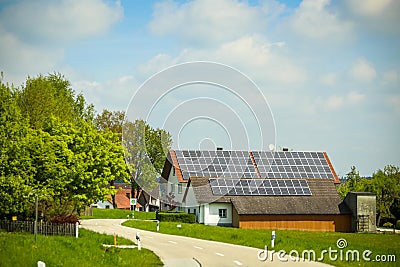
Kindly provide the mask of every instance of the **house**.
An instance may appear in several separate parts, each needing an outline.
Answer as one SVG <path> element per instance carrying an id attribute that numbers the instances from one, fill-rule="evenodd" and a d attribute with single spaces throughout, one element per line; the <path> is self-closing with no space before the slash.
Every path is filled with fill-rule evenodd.
<path id="1" fill-rule="evenodd" d="M 224 150 L 210 151 L 186 150 L 169 150 L 162 175 L 163 179 L 163 204 L 162 209 L 181 209 L 187 212 L 195 214 L 198 222 L 209 225 L 223 225 L 244 228 L 269 229 L 281 229 L 323 231 L 338 231 L 347 232 L 352 230 L 352 211 L 340 198 L 334 186 L 340 182 L 326 152 L 260 151 L 228 151 Z"/>
<path id="2" fill-rule="evenodd" d="M 130 210 L 132 209 L 130 201 L 131 198 L 136 198 L 137 200 L 136 204 L 134 208 L 137 211 L 155 211 L 159 209 L 160 203 L 159 199 L 156 197 L 159 192 L 154 192 L 150 195 L 142 189 L 137 190 L 135 189 L 132 197 L 132 192 L 131 185 L 127 183 L 115 183 L 114 186 L 116 190 L 116 193 L 114 197 L 115 201 L 115 205 L 117 209 L 121 209 Z M 106 209 L 113 209 L 113 197 L 109 194 L 106 201 L 99 201 L 95 204 L 91 206 Z"/>

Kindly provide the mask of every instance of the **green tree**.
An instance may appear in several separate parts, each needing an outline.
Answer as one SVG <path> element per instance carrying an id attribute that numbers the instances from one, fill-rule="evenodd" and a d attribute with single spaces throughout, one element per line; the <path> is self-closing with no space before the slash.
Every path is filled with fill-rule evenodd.
<path id="1" fill-rule="evenodd" d="M 60 73 L 54 73 L 47 76 L 40 75 L 35 78 L 28 78 L 24 86 L 19 91 L 19 100 L 18 102 L 23 115 L 29 118 L 30 126 L 35 129 L 41 129 L 47 120 L 53 116 L 59 118 L 61 121 L 76 122 L 82 119 L 88 121 L 92 120 L 94 115 L 94 109 L 93 105 L 87 105 L 82 94 L 76 96 L 74 91 L 71 87 L 69 81 L 65 79 Z"/>
<path id="2" fill-rule="evenodd" d="M 375 173 L 373 175 L 374 192 L 376 193 L 377 201 L 377 224 L 380 225 L 381 219 L 384 218 L 391 218 L 392 216 L 390 208 L 396 198 L 400 197 L 400 175 L 399 168 L 393 165 L 385 166 L 383 170 L 379 170 Z"/>
<path id="3" fill-rule="evenodd" d="M 30 199 L 32 192 L 29 183 L 32 178 L 32 164 L 30 156 L 26 149 L 29 145 L 26 138 L 30 130 L 26 119 L 21 114 L 15 96 L 15 89 L 11 89 L 0 81 L 0 216 L 3 217 L 6 215 L 19 215 L 25 212 L 25 207 L 29 206 Z"/>
<path id="4" fill-rule="evenodd" d="M 165 160 L 166 154 L 172 143 L 172 139 L 169 133 L 163 130 L 151 128 L 144 120 L 137 120 L 133 122 L 126 121 L 123 126 L 123 145 L 125 149 L 125 159 L 131 174 L 129 181 L 132 186 L 132 195 L 135 188 L 137 188 L 137 184 L 147 191 L 151 191 L 159 185 L 156 179 L 160 174 Z"/>
<path id="5" fill-rule="evenodd" d="M 346 174 L 346 181 L 338 186 L 337 190 L 341 198 L 344 199 L 348 193 L 352 191 L 355 192 L 360 192 L 364 191 L 366 182 L 366 179 L 361 177 L 355 166 L 352 166 L 350 172 Z"/>
<path id="6" fill-rule="evenodd" d="M 95 117 L 94 122 L 95 125 L 97 129 L 102 130 L 109 130 L 115 133 L 118 133 L 122 135 L 122 128 L 124 121 L 125 116 L 125 112 L 123 111 L 110 111 L 106 109 L 104 109 L 101 114 L 99 114 Z"/>

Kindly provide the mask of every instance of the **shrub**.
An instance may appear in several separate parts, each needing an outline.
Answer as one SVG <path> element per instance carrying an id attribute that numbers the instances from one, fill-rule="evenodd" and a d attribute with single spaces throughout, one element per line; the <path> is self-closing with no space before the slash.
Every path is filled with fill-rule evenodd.
<path id="1" fill-rule="evenodd" d="M 79 222 L 79 219 L 74 215 L 64 215 L 62 216 L 58 216 L 54 217 L 49 220 L 52 223 L 74 223 Z"/>
<path id="2" fill-rule="evenodd" d="M 180 211 L 168 211 L 164 212 L 157 212 L 156 215 L 156 219 L 160 221 L 167 222 L 174 222 L 191 223 L 195 223 L 196 221 L 196 217 L 194 214 L 190 214 Z"/>
<path id="3" fill-rule="evenodd" d="M 389 222 L 387 222 L 383 224 L 383 227 L 392 228 L 393 226 L 393 224 Z"/>

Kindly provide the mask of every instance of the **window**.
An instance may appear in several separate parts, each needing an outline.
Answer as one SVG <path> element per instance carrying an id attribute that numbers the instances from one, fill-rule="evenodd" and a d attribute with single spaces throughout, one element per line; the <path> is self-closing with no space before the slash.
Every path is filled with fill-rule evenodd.
<path id="1" fill-rule="evenodd" d="M 174 166 L 172 167 L 173 169 L 173 176 L 176 176 L 176 171 Z"/>
<path id="2" fill-rule="evenodd" d="M 174 193 L 175 189 L 175 185 L 173 184 L 171 184 L 171 188 L 170 192 L 173 193 Z"/>
<path id="3" fill-rule="evenodd" d="M 227 218 L 227 209 L 219 209 L 219 217 L 222 218 Z"/>
<path id="4" fill-rule="evenodd" d="M 126 197 L 129 198 L 130 198 L 130 193 L 126 193 Z"/>
<path id="5" fill-rule="evenodd" d="M 105 205 L 105 209 L 110 209 L 110 205 Z"/>
<path id="6" fill-rule="evenodd" d="M 182 185 L 180 182 L 178 185 L 178 194 L 182 194 Z"/>

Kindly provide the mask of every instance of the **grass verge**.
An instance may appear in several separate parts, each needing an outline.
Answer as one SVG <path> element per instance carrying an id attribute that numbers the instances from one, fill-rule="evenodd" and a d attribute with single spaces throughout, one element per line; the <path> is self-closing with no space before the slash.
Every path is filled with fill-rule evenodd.
<path id="1" fill-rule="evenodd" d="M 85 229 L 79 229 L 80 238 L 61 236 L 46 236 L 38 235 L 36 244 L 35 242 L 34 235 L 25 233 L 12 233 L 0 232 L 0 266 L 37 266 L 37 261 L 43 261 L 48 266 L 130 266 L 163 266 L 162 262 L 155 254 L 148 250 L 142 248 L 142 250 L 132 249 L 104 248 L 101 244 L 113 244 L 114 240 L 113 236 L 103 234 L 99 234 Z M 117 244 L 134 244 L 130 241 L 121 237 L 117 237 Z"/>
<path id="2" fill-rule="evenodd" d="M 337 233 L 335 232 L 320 232 L 290 231 L 280 230 L 276 232 L 275 247 L 275 251 L 284 250 L 288 253 L 292 250 L 297 250 L 300 254 L 305 250 L 314 250 L 317 254 L 316 258 L 320 257 L 322 250 L 328 250 L 330 246 L 332 250 L 338 250 L 336 243 L 338 239 L 343 238 L 347 240 L 347 247 L 342 250 L 344 254 L 343 259 L 345 259 L 346 252 L 350 250 L 358 250 L 360 253 L 360 261 L 347 261 L 343 260 L 329 261 L 329 255 L 325 254 L 323 262 L 338 266 L 400 266 L 400 235 L 386 234 Z M 200 224 L 190 224 L 180 223 L 182 227 L 177 229 L 177 222 L 160 222 L 160 232 L 162 233 L 185 236 L 253 247 L 263 249 L 267 244 L 270 248 L 271 230 L 264 230 L 242 229 L 237 228 L 213 226 L 207 226 Z M 367 262 L 362 260 L 362 252 L 369 249 L 373 253 L 369 256 L 372 261 L 376 255 L 395 255 L 397 262 Z M 135 228 L 152 231 L 156 231 L 156 223 L 130 220 L 125 222 L 123 225 Z"/>

